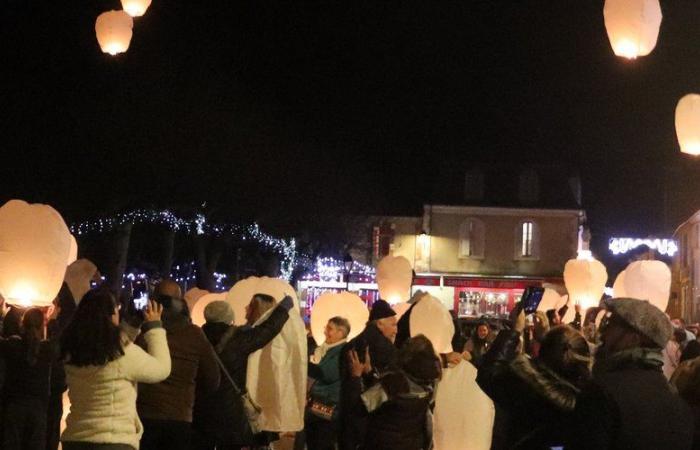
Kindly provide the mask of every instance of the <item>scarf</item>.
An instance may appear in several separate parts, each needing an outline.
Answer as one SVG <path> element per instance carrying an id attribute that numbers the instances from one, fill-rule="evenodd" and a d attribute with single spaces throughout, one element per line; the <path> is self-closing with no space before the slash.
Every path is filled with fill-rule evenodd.
<path id="1" fill-rule="evenodd" d="M 633 348 L 615 353 L 604 359 L 597 360 L 593 367 L 594 374 L 598 374 L 610 371 L 622 370 L 632 368 L 638 368 L 656 370 L 660 370 L 664 363 L 661 350 L 645 348 Z"/>
<path id="2" fill-rule="evenodd" d="M 347 341 L 343 339 L 333 344 L 324 343 L 316 348 L 313 355 L 311 356 L 310 361 L 314 364 L 319 364 L 328 351 L 333 348 L 343 344 Z"/>

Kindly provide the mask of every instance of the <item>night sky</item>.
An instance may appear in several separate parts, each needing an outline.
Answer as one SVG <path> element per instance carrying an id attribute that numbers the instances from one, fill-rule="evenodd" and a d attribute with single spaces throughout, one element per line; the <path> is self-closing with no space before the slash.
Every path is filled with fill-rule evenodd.
<path id="1" fill-rule="evenodd" d="M 700 171 L 698 163 L 678 152 L 674 126 L 674 106 L 683 94 L 700 90 L 700 6 L 696 0 L 662 1 L 664 16 L 658 45 L 651 55 L 630 63 L 614 56 L 605 35 L 601 0 L 409 1 L 154 0 L 145 17 L 137 19 L 129 52 L 115 58 L 100 52 L 94 33 L 94 20 L 101 11 L 120 8 L 118 0 L 85 2 L 5 0 L 0 18 L 1 53 L 0 116 L 2 197 L 54 203 L 70 220 L 131 207 L 193 208 L 205 201 L 235 218 L 297 218 L 320 211 L 339 213 L 419 214 L 423 202 L 430 202 L 444 169 L 485 164 L 561 163 L 578 170 L 583 179 L 584 204 L 596 238 L 616 234 L 644 235 L 674 229 L 677 222 L 664 215 L 663 198 L 681 198 L 672 185 L 680 183 L 687 190 L 680 209 L 691 211 L 700 207 L 691 183 Z"/>

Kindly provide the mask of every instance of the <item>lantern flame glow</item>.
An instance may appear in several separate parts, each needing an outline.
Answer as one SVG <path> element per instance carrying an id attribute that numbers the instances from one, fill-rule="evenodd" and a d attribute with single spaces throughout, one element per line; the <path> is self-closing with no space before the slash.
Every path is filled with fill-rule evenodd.
<path id="1" fill-rule="evenodd" d="M 22 280 L 17 283 L 10 292 L 8 296 L 8 302 L 11 303 L 15 303 L 15 302 L 21 306 L 27 307 L 32 306 L 33 302 L 39 295 L 37 291 L 29 282 Z"/>

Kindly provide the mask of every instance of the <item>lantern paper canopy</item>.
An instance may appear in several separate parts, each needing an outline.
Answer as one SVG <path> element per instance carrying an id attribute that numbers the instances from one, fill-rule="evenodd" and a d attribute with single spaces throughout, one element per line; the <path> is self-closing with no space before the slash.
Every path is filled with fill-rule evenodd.
<path id="1" fill-rule="evenodd" d="M 67 265 L 68 266 L 77 260 L 78 253 L 78 249 L 77 242 L 74 236 L 71 233 L 70 238 L 70 250 Z"/>
<path id="2" fill-rule="evenodd" d="M 556 309 L 561 300 L 561 297 L 558 292 L 553 289 L 545 288 L 543 296 L 538 306 L 537 310 L 545 312 L 549 310 Z"/>
<path id="3" fill-rule="evenodd" d="M 624 288 L 625 296 L 628 297 L 643 300 L 647 300 L 662 311 L 665 311 L 669 300 L 671 281 L 671 273 L 669 268 L 663 261 L 645 261 L 632 262 L 625 270 L 624 283 Z"/>
<path id="4" fill-rule="evenodd" d="M 570 297 L 574 304 L 580 305 L 584 310 L 593 306 L 597 306 L 604 292 L 605 284 L 608 277 L 605 266 L 600 262 L 596 260 L 570 260 L 565 264 L 564 275 L 564 281 Z"/>
<path id="5" fill-rule="evenodd" d="M 662 19 L 662 11 L 658 0 L 606 0 L 604 7 L 604 20 L 609 40 L 614 53 L 619 56 L 630 59 L 648 55 L 656 46 L 660 26 Z"/>
<path id="6" fill-rule="evenodd" d="M 226 293 L 209 293 L 211 294 L 206 294 L 200 297 L 190 312 L 192 323 L 198 326 L 203 326 L 206 322 L 204 315 L 204 310 L 207 305 L 215 301 L 226 301 Z"/>
<path id="7" fill-rule="evenodd" d="M 626 273 L 624 269 L 618 275 L 613 285 L 613 295 L 618 298 L 625 297 L 629 297 L 626 293 L 625 286 L 625 277 Z"/>
<path id="8" fill-rule="evenodd" d="M 355 337 L 364 329 L 365 325 L 369 318 L 369 312 L 365 304 L 360 297 L 355 294 L 348 292 L 343 292 L 337 293 L 331 292 L 327 292 L 320 295 L 314 303 L 310 319 L 311 331 L 315 341 L 320 345 L 325 341 L 324 330 L 327 323 L 330 318 L 337 316 L 347 319 L 350 323 L 351 328 L 350 333 L 347 338 L 349 340 Z"/>
<path id="9" fill-rule="evenodd" d="M 680 146 L 681 152 L 695 156 L 700 155 L 700 95 L 695 93 L 686 95 L 680 99 L 676 107 L 675 114 L 675 123 L 677 138 Z"/>
<path id="10" fill-rule="evenodd" d="M 278 302 L 286 295 L 290 295 L 294 301 L 294 308 L 298 313 L 299 309 L 299 302 L 295 290 L 287 283 L 283 280 L 275 278 L 263 277 L 256 277 L 252 276 L 240 281 L 235 284 L 227 294 L 226 299 L 231 305 L 234 311 L 235 317 L 235 325 L 243 325 L 246 323 L 245 316 L 245 309 L 254 295 L 260 293 L 270 295 Z"/>
<path id="11" fill-rule="evenodd" d="M 452 317 L 447 309 L 440 300 L 430 295 L 424 295 L 414 307 L 410 316 L 410 333 L 412 337 L 421 334 L 425 335 L 432 343 L 434 348 L 437 353 L 448 353 L 452 351 L 452 347 L 451 342 L 455 331 Z"/>
<path id="12" fill-rule="evenodd" d="M 103 52 L 113 55 L 126 52 L 129 46 L 132 37 L 133 19 L 126 12 L 113 10 L 100 14 L 96 20 L 95 26 L 95 30 L 98 42 Z"/>
<path id="13" fill-rule="evenodd" d="M 95 264 L 86 259 L 79 259 L 68 266 L 65 276 L 65 281 L 73 297 L 74 301 L 78 304 L 86 293 L 91 289 L 91 282 L 99 276 L 99 271 Z"/>
<path id="14" fill-rule="evenodd" d="M 196 303 L 200 298 L 209 293 L 209 291 L 195 287 L 188 290 L 183 296 L 186 303 L 188 307 L 189 311 L 192 311 Z"/>
<path id="15" fill-rule="evenodd" d="M 151 4 L 151 0 L 121 0 L 122 7 L 125 12 L 132 17 L 138 17 L 143 16 Z"/>
<path id="16" fill-rule="evenodd" d="M 50 206 L 41 204 L 29 204 L 20 200 L 11 200 L 0 208 L 0 292 L 9 303 L 25 306 L 47 306 L 51 304 L 63 283 L 70 251 L 70 234 L 66 225 L 59 213 Z"/>
<path id="17" fill-rule="evenodd" d="M 411 306 L 412 305 L 406 302 L 401 302 L 391 306 L 394 311 L 396 314 L 396 321 L 400 320 L 403 315 L 410 309 Z"/>
<path id="18" fill-rule="evenodd" d="M 376 268 L 376 278 L 379 291 L 380 297 L 391 304 L 406 301 L 410 298 L 410 292 L 413 276 L 413 272 L 410 262 L 404 257 L 387 256 L 381 259 Z"/>

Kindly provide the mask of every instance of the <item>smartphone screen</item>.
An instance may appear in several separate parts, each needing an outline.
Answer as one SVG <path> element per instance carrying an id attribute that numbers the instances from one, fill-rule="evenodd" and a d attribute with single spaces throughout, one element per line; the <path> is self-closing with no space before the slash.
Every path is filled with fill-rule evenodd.
<path id="1" fill-rule="evenodd" d="M 148 290 L 146 286 L 142 284 L 136 284 L 133 289 L 133 294 L 132 301 L 135 309 L 141 311 L 146 307 L 148 300 Z"/>
<path id="2" fill-rule="evenodd" d="M 536 312 L 538 306 L 542 299 L 544 292 L 544 288 L 535 286 L 530 286 L 525 289 L 521 300 L 525 314 L 531 314 Z"/>

